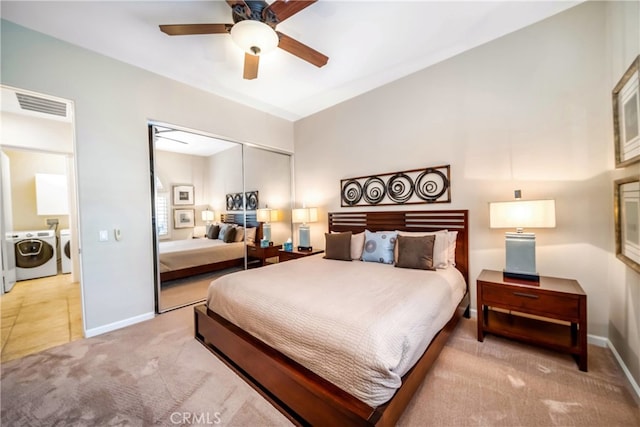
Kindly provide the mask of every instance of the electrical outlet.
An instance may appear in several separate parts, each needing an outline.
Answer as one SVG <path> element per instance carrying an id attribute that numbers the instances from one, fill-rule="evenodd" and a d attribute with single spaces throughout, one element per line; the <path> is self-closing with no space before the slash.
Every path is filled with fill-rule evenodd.
<path id="1" fill-rule="evenodd" d="M 46 225 L 48 226 L 57 225 L 59 224 L 59 220 L 57 219 L 46 219 Z"/>

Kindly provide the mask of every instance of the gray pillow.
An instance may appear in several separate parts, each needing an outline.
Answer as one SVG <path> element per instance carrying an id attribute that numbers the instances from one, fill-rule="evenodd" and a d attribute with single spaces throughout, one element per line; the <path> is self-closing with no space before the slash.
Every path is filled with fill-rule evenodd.
<path id="1" fill-rule="evenodd" d="M 398 251 L 398 259 L 395 266 L 401 268 L 406 268 L 428 270 L 435 270 L 433 262 L 433 250 L 435 239 L 435 235 L 419 237 L 411 237 L 399 235 L 397 239 Z"/>
<path id="2" fill-rule="evenodd" d="M 226 228 L 223 240 L 226 243 L 231 243 L 235 241 L 236 229 L 235 227 L 231 226 L 230 226 Z"/>
<path id="3" fill-rule="evenodd" d="M 324 258 L 338 260 L 351 261 L 351 232 L 346 232 L 342 233 L 337 233 L 333 234 L 325 233 L 325 238 L 326 242 L 325 247 L 325 254 Z"/>
<path id="4" fill-rule="evenodd" d="M 212 224 L 208 226 L 207 233 L 207 238 L 212 239 L 217 239 L 220 231 L 220 226 L 216 224 L 214 225 Z"/>

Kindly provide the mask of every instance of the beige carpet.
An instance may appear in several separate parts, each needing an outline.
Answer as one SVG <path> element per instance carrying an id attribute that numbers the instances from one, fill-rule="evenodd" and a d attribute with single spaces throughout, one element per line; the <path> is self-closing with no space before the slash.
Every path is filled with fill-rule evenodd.
<path id="1" fill-rule="evenodd" d="M 0 423 L 11 426 L 214 425 L 239 426 L 266 426 L 289 425 L 286 419 L 216 358 L 193 339 L 193 309 L 188 307 L 164 314 L 152 320 L 101 336 L 74 342 L 27 357 L 2 364 Z M 640 412 L 611 353 L 606 349 L 590 347 L 589 373 L 580 372 L 570 357 L 489 336 L 480 344 L 475 338 L 475 321 L 464 319 L 398 424 L 406 426 L 640 426 Z"/>
<path id="2" fill-rule="evenodd" d="M 208 288 L 212 280 L 223 275 L 243 270 L 241 267 L 234 267 L 219 271 L 201 274 L 179 279 L 164 282 L 161 284 L 160 301 L 160 312 L 172 309 L 182 307 L 188 304 L 206 300 Z"/>

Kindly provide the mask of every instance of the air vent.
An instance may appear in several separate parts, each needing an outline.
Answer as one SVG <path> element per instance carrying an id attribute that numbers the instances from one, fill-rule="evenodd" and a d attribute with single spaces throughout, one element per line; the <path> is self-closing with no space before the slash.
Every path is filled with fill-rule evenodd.
<path id="1" fill-rule="evenodd" d="M 67 117 L 67 103 L 52 100 L 35 96 L 20 93 L 16 93 L 17 98 L 21 108 L 26 110 L 64 117 Z"/>

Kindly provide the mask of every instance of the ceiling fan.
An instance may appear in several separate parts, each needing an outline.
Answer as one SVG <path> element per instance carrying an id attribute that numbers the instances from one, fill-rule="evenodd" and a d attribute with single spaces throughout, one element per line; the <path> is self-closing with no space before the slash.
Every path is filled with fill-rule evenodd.
<path id="1" fill-rule="evenodd" d="M 160 25 L 160 30 L 170 36 L 179 35 L 195 35 L 229 33 L 234 41 L 245 51 L 243 79 L 256 79 L 258 72 L 259 56 L 278 47 L 318 67 L 322 67 L 327 63 L 329 58 L 321 53 L 274 29 L 278 24 L 316 2 L 318 0 L 276 0 L 269 5 L 266 1 L 226 0 L 232 11 L 233 24 L 192 24 Z"/>

